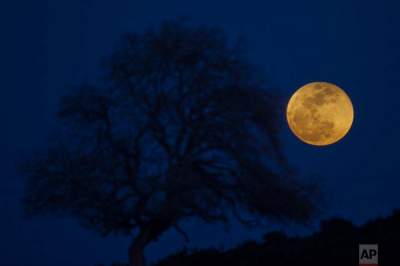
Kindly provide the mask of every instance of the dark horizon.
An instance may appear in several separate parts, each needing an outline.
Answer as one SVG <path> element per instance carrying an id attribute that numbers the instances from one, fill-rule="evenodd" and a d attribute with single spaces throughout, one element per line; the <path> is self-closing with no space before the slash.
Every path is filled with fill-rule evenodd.
<path id="1" fill-rule="evenodd" d="M 101 238 L 94 233 L 81 228 L 76 221 L 69 218 L 46 218 L 24 219 L 20 201 L 23 183 L 16 166 L 31 153 L 44 145 L 54 125 L 54 114 L 60 97 L 80 83 L 94 80 L 102 74 L 99 65 L 113 50 L 124 33 L 141 31 L 164 20 L 184 16 L 195 25 L 207 25 L 221 27 L 231 37 L 243 36 L 246 40 L 250 59 L 264 68 L 270 87 L 276 88 L 288 99 L 297 88 L 311 81 L 329 81 L 342 87 L 351 97 L 355 110 L 355 121 L 348 135 L 337 144 L 322 148 L 311 147 L 297 140 L 286 125 L 281 131 L 284 149 L 290 163 L 305 176 L 311 176 L 322 184 L 327 205 L 321 217 L 342 217 L 358 224 L 379 216 L 386 216 L 400 206 L 400 197 L 397 191 L 400 184 L 397 172 L 400 126 L 398 105 L 400 77 L 400 38 L 397 33 L 400 23 L 397 13 L 400 4 L 393 0 L 370 3 L 363 1 L 311 1 L 283 3 L 247 3 L 236 4 L 226 1 L 215 3 L 211 1 L 190 3 L 177 1 L 135 4 L 129 1 L 121 1 L 118 5 L 112 2 L 87 0 L 83 1 L 38 1 L 21 5 L 17 3 L 8 4 L 3 25 L 7 25 L 2 46 L 5 60 L 3 73 L 5 73 L 0 106 L 4 126 L 0 134 L 2 150 L 0 154 L 2 183 L 0 187 L 2 219 L 0 232 L 4 236 L 0 246 L 2 264 L 7 265 L 91 265 L 125 260 L 129 240 L 122 237 Z M 316 229 L 318 224 L 318 220 L 310 227 L 272 224 L 270 228 L 249 230 L 235 222 L 228 233 L 222 225 L 206 225 L 197 221 L 188 221 L 186 226 L 190 239 L 188 247 L 232 247 L 248 239 L 259 239 L 268 230 L 283 228 L 293 234 L 306 233 Z M 148 261 L 156 261 L 186 245 L 179 233 L 168 231 L 157 243 L 151 244 L 147 252 Z"/>

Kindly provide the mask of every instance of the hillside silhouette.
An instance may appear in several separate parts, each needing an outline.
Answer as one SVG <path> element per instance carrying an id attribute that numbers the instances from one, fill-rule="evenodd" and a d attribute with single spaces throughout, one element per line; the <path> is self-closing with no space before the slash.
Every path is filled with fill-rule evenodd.
<path id="1" fill-rule="evenodd" d="M 325 220 L 320 223 L 320 229 L 311 235 L 302 237 L 290 237 L 283 233 L 278 231 L 268 233 L 264 236 L 263 241 L 259 243 L 252 241 L 247 242 L 235 248 L 225 251 L 221 251 L 214 249 L 200 250 L 191 252 L 187 251 L 183 251 L 172 255 L 157 263 L 156 266 L 201 266 L 205 265 L 256 266 L 266 265 L 277 266 L 302 265 L 322 265 L 326 266 L 349 265 L 358 265 L 358 252 L 359 244 L 379 244 L 379 265 L 397 265 L 398 255 L 397 248 L 400 238 L 400 209 L 394 211 L 391 216 L 384 218 L 378 218 L 370 221 L 361 226 L 356 226 L 349 221 L 340 218 L 336 218 Z"/>

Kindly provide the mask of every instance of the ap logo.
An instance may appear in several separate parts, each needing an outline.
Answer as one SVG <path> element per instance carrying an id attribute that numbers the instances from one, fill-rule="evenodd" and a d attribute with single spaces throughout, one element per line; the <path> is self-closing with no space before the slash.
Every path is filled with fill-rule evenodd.
<path id="1" fill-rule="evenodd" d="M 378 266 L 378 245 L 376 244 L 360 244 L 359 247 L 359 266 Z"/>

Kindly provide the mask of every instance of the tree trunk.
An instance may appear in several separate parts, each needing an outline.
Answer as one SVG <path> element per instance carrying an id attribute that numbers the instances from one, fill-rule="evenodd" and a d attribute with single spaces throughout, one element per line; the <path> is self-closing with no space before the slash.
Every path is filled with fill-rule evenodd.
<path id="1" fill-rule="evenodd" d="M 147 245 L 151 242 L 157 240 L 160 235 L 169 228 L 169 224 L 162 220 L 155 220 L 147 225 L 147 226 L 140 228 L 139 233 L 136 238 L 134 238 L 129 248 L 129 266 L 145 266 L 146 264 L 144 255 L 144 251 Z"/>
<path id="2" fill-rule="evenodd" d="M 171 224 L 170 219 L 166 219 L 159 218 L 153 220 L 143 227 L 139 228 L 139 232 L 137 236 L 133 240 L 129 248 L 129 266 L 145 266 L 146 264 L 144 255 L 144 251 L 147 245 L 151 242 L 157 240 L 160 235 L 164 232 L 170 228 Z"/>
<path id="3" fill-rule="evenodd" d="M 129 265 L 132 266 L 145 266 L 146 264 L 145 260 L 144 253 L 145 248 L 150 241 L 150 232 L 148 228 L 141 230 L 136 238 L 134 238 L 129 248 Z"/>

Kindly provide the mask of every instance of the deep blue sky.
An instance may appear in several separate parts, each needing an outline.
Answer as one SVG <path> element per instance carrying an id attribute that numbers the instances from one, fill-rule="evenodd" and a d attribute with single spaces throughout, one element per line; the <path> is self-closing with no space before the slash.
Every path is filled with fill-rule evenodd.
<path id="1" fill-rule="evenodd" d="M 23 184 L 14 165 L 33 150 L 43 146 L 53 124 L 53 115 L 59 96 L 81 81 L 91 80 L 96 76 L 98 62 L 111 52 L 123 32 L 143 30 L 147 26 L 175 16 L 187 16 L 195 24 L 219 25 L 233 36 L 242 35 L 247 38 L 251 59 L 265 68 L 272 85 L 278 86 L 287 98 L 298 87 L 310 81 L 323 80 L 336 83 L 348 92 L 355 107 L 355 123 L 350 133 L 342 142 L 326 148 L 315 148 L 301 143 L 284 127 L 283 138 L 288 159 L 305 175 L 316 175 L 322 185 L 327 202 L 326 216 L 342 216 L 360 224 L 370 218 L 390 213 L 393 208 L 400 208 L 400 176 L 397 171 L 400 164 L 400 119 L 399 115 L 400 81 L 400 33 L 399 1 L 310 0 L 304 1 L 207 1 L 128 1 L 82 0 L 32 1 L 13 1 L 0 8 L 2 29 L 1 54 L 0 117 L 1 121 L 0 140 L 0 260 L 2 265 L 85 266 L 125 259 L 129 239 L 114 237 L 104 239 L 82 229 L 74 221 L 53 218 L 23 219 L 19 200 Z M 229 247 L 249 238 L 258 238 L 264 230 L 248 231 L 234 223 L 230 233 L 220 226 L 207 226 L 194 221 L 186 224 L 191 240 L 190 247 Z M 158 259 L 184 245 L 180 236 L 173 232 L 169 232 L 148 249 L 148 259 Z"/>

